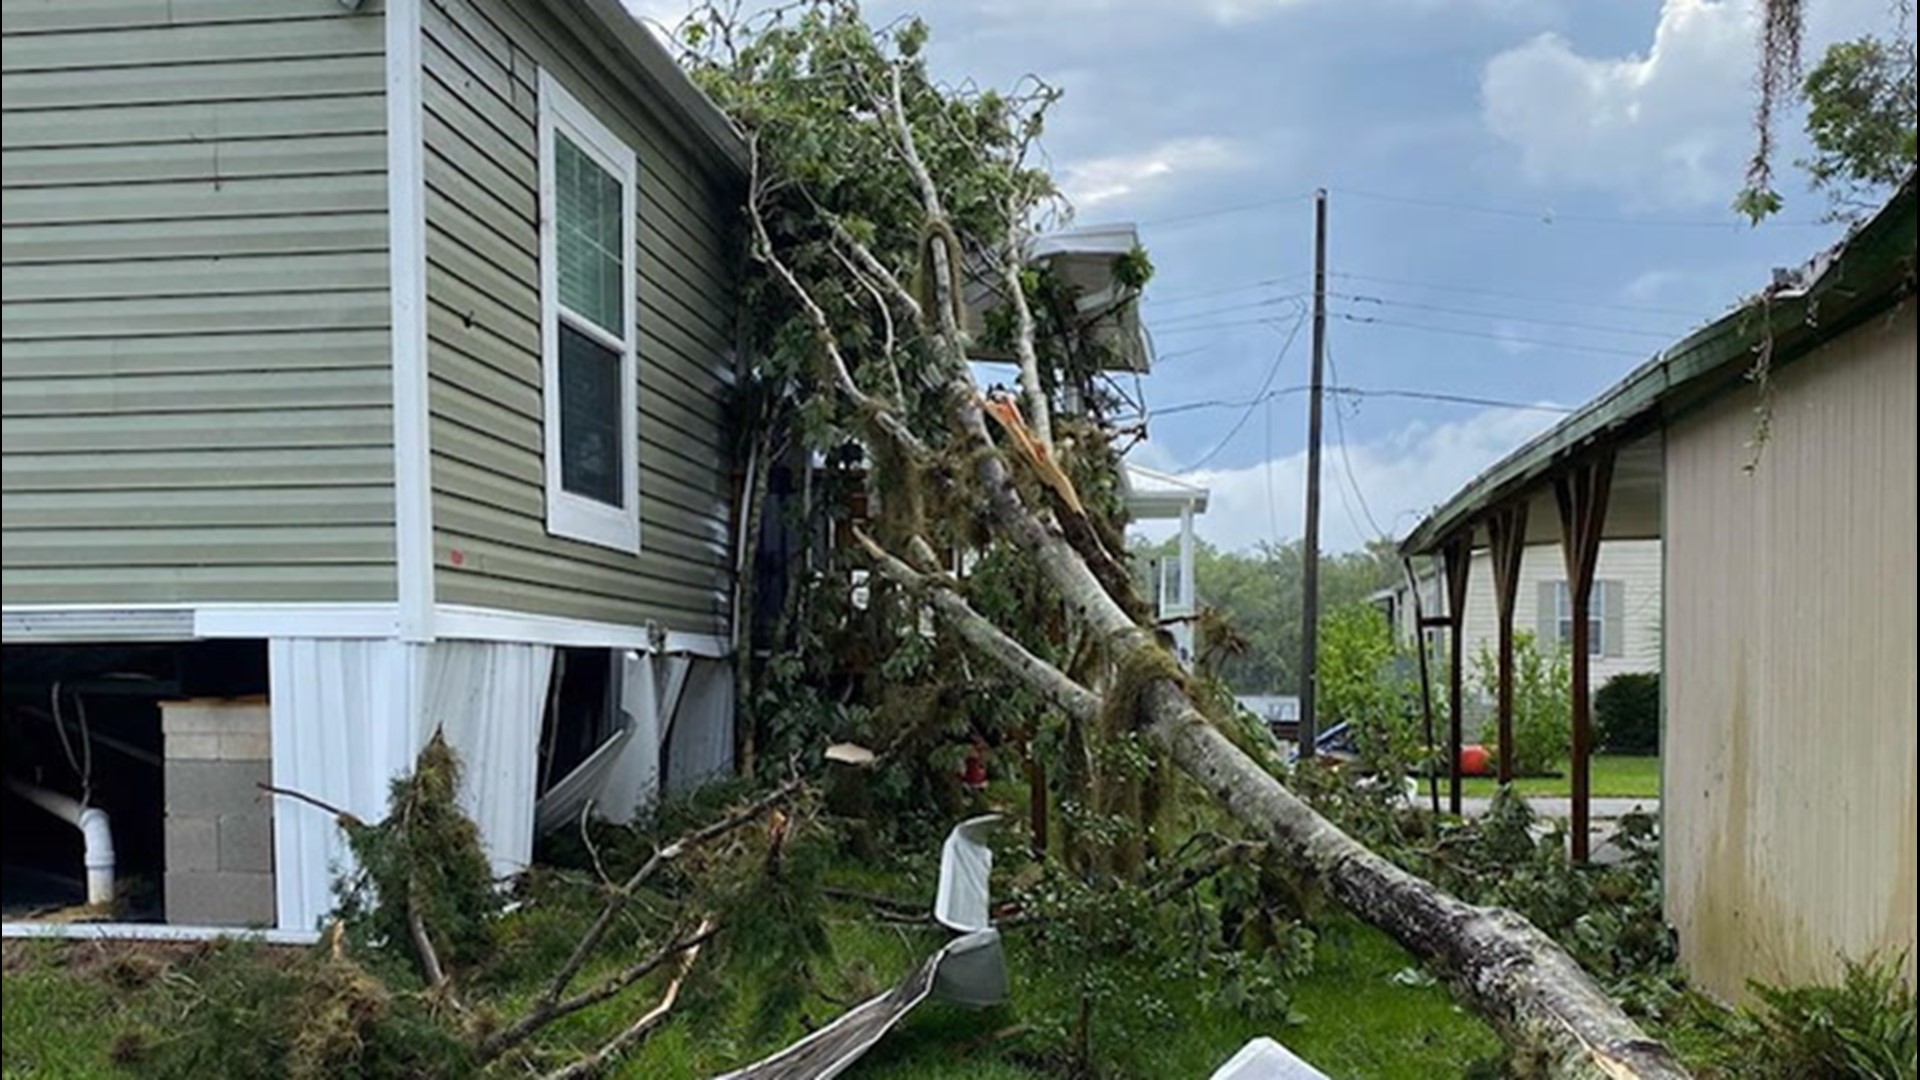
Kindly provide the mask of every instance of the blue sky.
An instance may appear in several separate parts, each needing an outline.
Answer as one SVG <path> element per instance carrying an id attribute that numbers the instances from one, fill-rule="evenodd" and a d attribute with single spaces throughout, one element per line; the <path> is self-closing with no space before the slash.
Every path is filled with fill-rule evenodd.
<path id="1" fill-rule="evenodd" d="M 1330 189 L 1330 383 L 1373 390 L 1437 393 L 1561 407 L 1582 403 L 1667 343 L 1760 287 L 1774 266 L 1797 265 L 1839 236 L 1791 165 L 1796 139 L 1781 160 L 1789 205 L 1774 223 L 1750 230 L 1729 211 L 1749 146 L 1754 0 L 924 0 L 919 5 L 869 4 L 876 20 L 917 9 L 933 28 L 930 59 L 942 77 L 1004 87 L 1033 72 L 1066 90 L 1050 124 L 1045 151 L 1082 224 L 1135 221 L 1158 269 L 1143 310 L 1163 360 L 1141 388 L 1160 416 L 1134 459 L 1208 483 L 1216 496 L 1198 531 L 1229 549 L 1300 534 L 1306 407 L 1307 327 L 1281 353 L 1310 281 L 1313 189 Z M 1474 474 L 1556 419 L 1557 413 L 1384 396 L 1334 396 L 1329 405 L 1324 546 L 1337 551 L 1384 531 L 1398 536 Z M 1887 0 L 1813 0 L 1807 50 L 1890 23 Z M 1252 399 L 1269 379 L 1281 394 L 1256 407 L 1178 407 Z M 649 0 L 632 6 L 670 17 L 676 0 Z"/>

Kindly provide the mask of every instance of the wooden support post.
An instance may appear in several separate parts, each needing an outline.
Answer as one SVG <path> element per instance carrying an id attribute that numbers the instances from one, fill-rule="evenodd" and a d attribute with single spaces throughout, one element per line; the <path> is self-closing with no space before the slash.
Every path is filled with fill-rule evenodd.
<path id="1" fill-rule="evenodd" d="M 1472 532 L 1471 528 L 1445 541 L 1442 546 L 1447 597 L 1447 616 L 1449 623 L 1449 682 L 1448 689 L 1449 711 L 1449 810 L 1454 816 L 1462 813 L 1462 788 L 1461 761 L 1463 742 L 1464 625 L 1466 600 L 1472 553 Z"/>
<path id="2" fill-rule="evenodd" d="M 1512 781 L 1514 645 L 1514 618 L 1520 573 L 1524 551 L 1528 507 L 1526 501 L 1517 501 L 1492 512 L 1487 520 L 1498 625 L 1498 649 L 1497 726 L 1499 782 L 1504 785 Z"/>
<path id="3" fill-rule="evenodd" d="M 1575 863 L 1587 863 L 1590 851 L 1590 755 L 1591 751 L 1590 628 L 1591 595 L 1599 549 L 1604 529 L 1613 463 L 1611 451 L 1572 468 L 1555 480 L 1555 492 L 1562 529 L 1572 620 L 1571 692 L 1572 700 L 1572 857 Z"/>
<path id="4" fill-rule="evenodd" d="M 1432 698 L 1432 689 L 1426 633 L 1429 625 L 1424 610 L 1421 585 L 1410 557 L 1402 561 L 1408 582 L 1414 613 L 1414 642 L 1417 656 L 1424 743 L 1428 763 L 1427 776 L 1432 813 L 1437 816 L 1440 812 L 1438 749 L 1436 745 Z"/>

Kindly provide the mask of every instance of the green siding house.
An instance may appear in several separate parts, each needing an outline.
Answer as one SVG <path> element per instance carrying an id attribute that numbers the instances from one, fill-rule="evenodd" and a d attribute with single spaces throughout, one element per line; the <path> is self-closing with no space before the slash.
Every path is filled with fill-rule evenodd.
<path id="1" fill-rule="evenodd" d="M 624 819 L 660 792 L 731 768 L 735 476 L 724 410 L 736 369 L 732 324 L 742 147 L 733 129 L 618 0 L 11 0 L 4 6 L 4 668 L 9 882 L 8 933 L 50 932 L 27 915 L 66 906 L 61 885 L 98 861 L 62 799 L 110 816 L 121 885 L 95 915 L 111 933 L 149 925 L 247 925 L 308 934 L 326 910 L 341 843 L 326 815 L 233 781 L 240 770 L 377 817 L 388 781 L 438 729 L 466 758 L 468 802 L 502 873 L 526 864 L 536 829 L 593 807 Z M 77 729 L 103 746 L 83 775 L 58 749 Z"/>

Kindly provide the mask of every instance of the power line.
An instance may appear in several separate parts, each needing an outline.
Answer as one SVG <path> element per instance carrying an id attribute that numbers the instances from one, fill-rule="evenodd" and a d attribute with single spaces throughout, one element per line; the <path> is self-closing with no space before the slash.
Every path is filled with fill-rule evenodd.
<path id="1" fill-rule="evenodd" d="M 1750 230 L 1753 226 L 1741 219 L 1683 219 L 1613 216 L 1578 213 L 1561 213 L 1550 207 L 1486 204 L 1339 187 L 1328 190 L 1363 200 L 1525 221 L 1545 226 L 1562 225 L 1740 231 Z M 1313 198 L 1313 192 L 1299 193 L 1139 221 L 1138 226 L 1162 228 L 1183 226 L 1200 221 L 1298 203 Z M 1777 227 L 1806 228 L 1830 227 L 1831 223 L 1820 219 L 1770 219 L 1766 224 Z"/>
<path id="2" fill-rule="evenodd" d="M 1405 388 L 1375 388 L 1332 385 L 1326 387 L 1327 392 L 1358 398 L 1402 399 L 1482 407 L 1567 414 L 1574 410 L 1559 405 Z M 1265 401 L 1307 392 L 1309 387 L 1303 383 L 1269 390 L 1256 398 L 1235 400 L 1211 399 L 1180 403 L 1151 410 L 1153 417 L 1161 417 L 1218 408 L 1244 408 L 1260 404 Z"/>
<path id="3" fill-rule="evenodd" d="M 1466 309 L 1360 294 L 1334 292 L 1329 294 L 1352 302 L 1391 306 L 1427 312 L 1478 317 L 1557 328 L 1646 337 L 1670 341 L 1680 336 L 1679 332 L 1650 330 L 1610 325 L 1542 319 L 1482 310 Z"/>
<path id="4" fill-rule="evenodd" d="M 1200 299 L 1216 299 L 1225 294 L 1286 284 L 1307 275 L 1306 270 L 1220 288 L 1198 290 L 1166 296 L 1150 293 L 1145 298 L 1147 303 L 1154 307 L 1184 303 Z"/>
<path id="5" fill-rule="evenodd" d="M 1451 284 L 1346 272 L 1330 272 L 1332 277 L 1349 280 L 1359 280 L 1413 288 L 1522 301 L 1532 303 L 1612 311 L 1673 315 L 1697 319 L 1703 317 L 1700 312 L 1666 307 L 1605 303 L 1588 300 L 1504 291 Z"/>
<path id="6" fill-rule="evenodd" d="M 1337 443 L 1347 480 L 1362 511 L 1376 538 L 1385 538 L 1387 534 L 1374 516 L 1365 498 L 1354 471 L 1350 455 L 1341 404 L 1336 397 L 1334 411 Z M 1337 383 L 1341 380 L 1329 342 L 1327 357 L 1329 370 Z M 1353 520 L 1356 532 L 1360 532 L 1359 523 Z M 1351 520 L 1351 507 L 1348 513 Z"/>
<path id="7" fill-rule="evenodd" d="M 1601 225 L 1619 227 L 1710 229 L 1727 230 L 1751 230 L 1751 223 L 1736 218 L 1691 220 L 1619 217 L 1584 214 L 1562 214 L 1550 208 L 1525 208 L 1472 203 L 1413 196 L 1406 196 L 1347 188 L 1333 188 L 1338 193 L 1367 200 L 1458 212 L 1533 221 L 1548 226 L 1559 224 Z M 1769 224 L 1787 227 L 1824 227 L 1831 223 L 1816 219 L 1770 221 Z"/>
<path id="8" fill-rule="evenodd" d="M 1277 306 L 1288 303 L 1298 304 L 1301 298 L 1299 294 L 1287 294 L 1259 300 L 1213 308 L 1167 318 L 1150 320 L 1156 329 L 1165 327 L 1170 323 L 1177 325 L 1192 320 L 1230 313 Z"/>
<path id="9" fill-rule="evenodd" d="M 1529 345 L 1560 350 L 1639 358 L 1646 355 L 1636 351 L 1591 345 L 1574 344 L 1498 334 L 1490 332 L 1409 322 L 1370 316 L 1362 316 L 1340 311 L 1336 317 L 1355 324 L 1384 326 L 1440 334 L 1492 340 L 1514 345 Z"/>
<path id="10" fill-rule="evenodd" d="M 1218 217 L 1302 202 L 1313 197 L 1312 191 L 1240 204 L 1236 204 L 1200 211 L 1142 221 L 1137 224 L 1141 227 L 1164 227 L 1182 225 Z"/>
<path id="11" fill-rule="evenodd" d="M 1199 459 L 1188 466 L 1189 469 L 1198 468 L 1219 454 L 1232 440 L 1244 426 L 1256 406 L 1265 399 L 1281 364 L 1307 318 L 1304 311 L 1294 322 L 1270 366 L 1254 399 L 1249 402 L 1239 418 L 1216 445 Z"/>
<path id="12" fill-rule="evenodd" d="M 1255 326 L 1273 326 L 1282 325 L 1282 320 L 1272 318 L 1258 319 L 1232 320 L 1218 323 L 1206 323 L 1187 326 L 1177 326 L 1163 331 L 1155 330 L 1155 336 L 1170 336 L 1197 332 Z"/>

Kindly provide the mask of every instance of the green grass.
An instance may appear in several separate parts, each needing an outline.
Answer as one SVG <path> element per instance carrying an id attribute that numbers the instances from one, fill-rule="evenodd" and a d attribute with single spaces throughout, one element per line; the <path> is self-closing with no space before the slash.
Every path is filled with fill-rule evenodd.
<path id="1" fill-rule="evenodd" d="M 6 965 L 0 1004 L 6 1037 L 0 1045 L 0 1071 L 6 1078 L 57 1077 L 81 1080 L 127 1075 L 109 1060 L 114 1030 L 101 1020 L 115 1015 L 118 996 L 101 978 L 65 971 L 58 958 L 72 946 L 26 941 L 6 942 Z"/>
<path id="2" fill-rule="evenodd" d="M 1591 793 L 1594 797 L 1658 799 L 1660 793 L 1661 762 L 1656 756 L 1597 755 L 1590 760 Z M 1571 792 L 1571 780 L 1564 765 L 1559 776 L 1517 778 L 1514 783 L 1515 790 L 1522 795 L 1554 797 L 1568 797 Z M 1492 797 L 1499 785 L 1493 778 L 1475 777 L 1463 781 L 1463 793 L 1470 797 Z"/>
<path id="3" fill-rule="evenodd" d="M 1501 1046 L 1490 1028 L 1457 1007 L 1437 986 L 1402 986 L 1393 977 L 1412 963 L 1384 934 L 1337 918 L 1321 937 L 1315 971 L 1291 987 L 1298 1024 L 1281 1027 L 1201 1004 L 1196 986 L 1168 985 L 1162 990 L 1172 1014 L 1141 1038 L 1109 1051 L 1110 1076 L 1204 1076 L 1253 1036 L 1272 1035 L 1333 1076 L 1393 1080 L 1462 1075 L 1498 1055 Z M 8 942 L 4 985 L 6 1077 L 116 1078 L 133 1075 L 111 1061 L 112 1045 L 123 1030 L 164 1016 L 169 994 L 166 978 L 135 987 L 115 986 L 97 945 Z M 847 1075 L 864 1080 L 1024 1080 L 1065 1076 L 1057 1035 L 1047 1022 L 1073 1001 L 1070 987 L 1036 959 L 1016 927 L 1006 937 L 1013 996 L 1008 1005 L 980 1011 L 930 1001 L 914 1012 Z M 674 1017 L 613 1073 L 626 1078 L 709 1077 L 771 1053 L 838 1015 L 845 1006 L 816 997 L 766 1030 L 756 1030 L 751 1001 L 713 996 L 713 986 L 731 983 L 727 969 L 702 960 L 702 981 L 693 980 Z M 835 955 L 816 972 L 821 989 L 848 1005 L 884 990 L 950 936 L 935 927 L 878 924 L 853 906 L 837 905 L 830 926 Z M 586 1049 L 658 998 L 657 979 L 636 992 L 568 1020 L 552 1039 Z M 904 897 L 932 890 L 928 875 L 885 875 L 858 872 L 860 887 Z"/>

